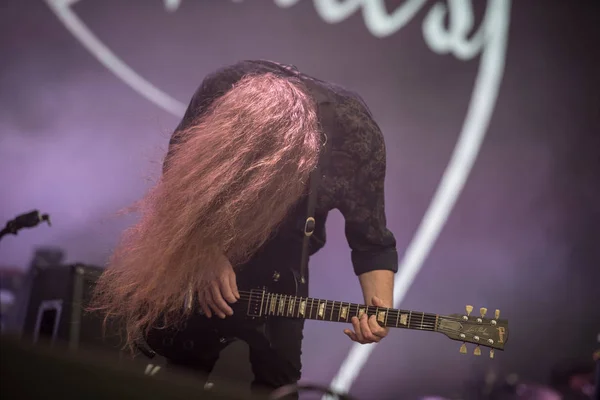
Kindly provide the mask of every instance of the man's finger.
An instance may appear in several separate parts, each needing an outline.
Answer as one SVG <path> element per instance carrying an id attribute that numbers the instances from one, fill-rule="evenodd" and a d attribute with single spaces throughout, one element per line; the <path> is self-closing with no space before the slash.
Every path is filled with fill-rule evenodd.
<path id="1" fill-rule="evenodd" d="M 208 306 L 206 298 L 206 291 L 202 291 L 199 295 L 199 303 L 202 310 L 207 318 L 211 318 L 212 317 L 212 313 L 209 306 Z"/>
<path id="2" fill-rule="evenodd" d="M 355 333 L 348 329 L 347 329 L 343 331 L 345 332 L 344 333 L 352 340 L 359 343 L 362 343 L 358 338 Z"/>
<path id="3" fill-rule="evenodd" d="M 370 328 L 369 325 L 369 317 L 365 314 L 361 317 L 360 322 L 360 327 L 362 335 L 365 340 L 369 342 L 378 342 L 380 339 L 372 333 Z"/>
<path id="4" fill-rule="evenodd" d="M 237 300 L 231 287 L 229 278 L 225 276 L 220 282 L 220 290 L 221 294 L 224 299 L 225 300 L 230 303 L 235 303 Z"/>
<path id="5" fill-rule="evenodd" d="M 379 297 L 375 296 L 373 296 L 372 299 L 372 305 L 376 306 L 377 307 L 384 307 L 384 303 L 383 302 Z"/>
<path id="6" fill-rule="evenodd" d="M 229 278 L 230 286 L 232 290 L 234 295 L 235 295 L 236 299 L 240 299 L 240 295 L 238 290 L 236 276 L 235 272 L 232 270 L 229 276 Z"/>
<path id="7" fill-rule="evenodd" d="M 212 293 L 211 291 L 213 303 L 217 309 L 212 309 L 218 313 L 221 318 L 225 318 L 226 315 L 232 315 L 233 311 L 226 302 L 223 298 L 219 286 L 215 283 L 212 287 Z"/>
<path id="8" fill-rule="evenodd" d="M 221 311 L 213 299 L 212 288 L 209 288 L 206 292 L 206 303 L 210 308 L 214 315 L 220 318 L 224 318 Z"/>
<path id="9" fill-rule="evenodd" d="M 362 335 L 360 326 L 359 319 L 356 317 L 352 317 L 351 322 L 352 323 L 355 334 L 358 340 L 359 341 L 363 341 L 364 339 Z"/>
<path id="10" fill-rule="evenodd" d="M 384 338 L 387 334 L 387 330 L 379 325 L 377 321 L 375 316 L 371 316 L 373 317 L 369 318 L 368 323 L 370 330 L 374 335 L 380 338 Z"/>
<path id="11" fill-rule="evenodd" d="M 214 299 L 212 286 L 206 293 L 206 297 L 207 303 L 211 309 L 214 314 L 220 318 L 224 318 L 225 316 L 216 303 Z"/>

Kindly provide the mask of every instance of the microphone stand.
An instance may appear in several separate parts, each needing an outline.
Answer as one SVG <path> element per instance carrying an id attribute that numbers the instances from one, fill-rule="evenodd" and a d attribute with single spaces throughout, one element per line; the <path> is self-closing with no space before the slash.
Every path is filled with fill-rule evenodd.
<path id="1" fill-rule="evenodd" d="M 14 219 L 7 222 L 6 226 L 0 231 L 0 239 L 9 234 L 17 235 L 18 231 L 25 228 L 32 228 L 38 225 L 42 222 L 46 222 L 50 227 L 51 225 L 50 218 L 48 214 L 41 214 L 38 210 L 34 210 L 27 213 L 22 214 L 18 216 Z"/>
<path id="2" fill-rule="evenodd" d="M 595 352 L 594 351 L 593 357 L 595 361 L 596 365 L 595 378 L 595 387 L 593 400 L 600 400 L 600 349 Z M 600 342 L 600 332 L 597 336 L 598 342 L 599 344 Z"/>

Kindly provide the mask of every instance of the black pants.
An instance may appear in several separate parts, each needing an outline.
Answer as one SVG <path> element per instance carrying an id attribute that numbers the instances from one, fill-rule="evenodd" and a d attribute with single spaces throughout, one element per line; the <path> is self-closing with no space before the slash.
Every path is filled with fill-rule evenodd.
<path id="1" fill-rule="evenodd" d="M 297 383 L 301 376 L 301 350 L 303 335 L 304 320 L 280 318 L 269 319 L 259 330 L 240 331 L 236 333 L 237 339 L 245 341 L 249 347 L 249 357 L 254 378 L 252 385 L 253 392 L 261 393 L 268 392 L 285 385 Z M 221 352 L 230 343 L 214 331 L 204 333 L 194 341 L 193 347 L 185 358 L 171 358 L 165 353 L 168 363 L 168 368 L 191 370 L 205 377 L 210 374 L 219 358 Z M 285 398 L 294 399 L 298 396 L 291 396 Z"/>
<path id="2" fill-rule="evenodd" d="M 201 373 L 206 376 L 212 372 L 221 352 L 228 344 L 224 338 L 235 337 L 246 342 L 249 347 L 249 357 L 254 378 L 251 388 L 272 390 L 283 386 L 297 383 L 301 377 L 301 350 L 303 335 L 304 319 L 270 318 L 262 326 L 261 331 L 251 328 L 241 328 L 245 323 L 236 322 L 235 315 L 232 320 L 226 318 L 222 320 L 212 317 L 216 330 L 205 329 L 205 321 L 196 326 L 193 318 L 188 321 L 185 328 L 174 334 L 179 337 L 172 346 L 165 345 L 163 338 L 156 338 L 153 344 L 147 337 L 148 345 L 167 359 L 171 367 L 185 367 Z M 245 267 L 237 271 L 239 289 L 260 287 L 266 285 L 270 287 L 275 269 L 281 272 L 280 287 L 272 287 L 274 292 L 293 294 L 307 298 L 309 274 L 307 270 L 305 285 L 294 285 L 288 272 L 300 264 L 301 241 L 282 238 L 273 240 L 250 261 Z M 193 340 L 193 349 L 173 349 L 177 343 L 188 343 L 188 348 Z M 298 398 L 290 395 L 289 399 Z M 156 350 L 162 348 L 163 352 Z"/>

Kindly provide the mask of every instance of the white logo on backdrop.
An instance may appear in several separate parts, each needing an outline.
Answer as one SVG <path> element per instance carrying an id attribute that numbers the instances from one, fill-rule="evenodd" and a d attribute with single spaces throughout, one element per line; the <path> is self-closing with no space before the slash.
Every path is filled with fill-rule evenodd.
<path id="1" fill-rule="evenodd" d="M 468 37 L 474 26 L 473 6 L 470 0 L 447 0 L 447 2 L 437 2 L 431 6 L 422 24 L 423 37 L 431 50 L 438 54 L 451 54 L 461 60 L 470 60 L 479 55 L 480 62 L 467 112 L 460 135 L 438 187 L 420 224 L 401 261 L 395 283 L 394 306 L 398 307 L 418 273 L 445 223 L 468 177 L 485 136 L 496 101 L 504 70 L 511 0 L 488 0 L 483 21 L 472 36 Z M 78 0 L 45 0 L 65 26 L 104 66 L 141 95 L 165 110 L 179 117 L 183 116 L 186 106 L 146 80 L 124 62 L 101 41 L 93 33 L 71 8 Z M 399 31 L 426 5 L 427 0 L 407 0 L 392 12 L 388 13 L 383 0 L 313 0 L 316 11 L 323 21 L 333 24 L 344 21 L 356 12 L 361 11 L 366 28 L 374 36 L 379 38 L 389 36 Z M 342 392 L 348 391 L 374 348 L 372 345 L 353 345 L 332 383 L 332 388 Z M 176 12 L 183 0 L 162 0 L 168 12 Z M 273 0 L 281 8 L 293 7 L 300 0 Z M 449 22 L 447 28 L 445 22 L 447 16 Z"/>

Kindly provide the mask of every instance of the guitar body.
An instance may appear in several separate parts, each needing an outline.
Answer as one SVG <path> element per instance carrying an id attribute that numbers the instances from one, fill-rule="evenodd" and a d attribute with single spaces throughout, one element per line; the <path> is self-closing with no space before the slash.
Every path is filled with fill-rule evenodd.
<path id="1" fill-rule="evenodd" d="M 217 317 L 208 318 L 196 307 L 190 317 L 177 328 L 152 329 L 146 337 L 147 344 L 157 353 L 176 362 L 189 363 L 216 360 L 219 352 L 231 342 L 237 339 L 245 340 L 252 349 L 265 350 L 272 349 L 265 323 L 267 318 L 285 318 L 350 323 L 353 316 L 376 316 L 377 324 L 390 328 L 399 328 L 442 333 L 453 340 L 462 342 L 459 353 L 467 353 L 466 343 L 476 344 L 473 355 L 481 356 L 481 347 L 490 348 L 490 358 L 494 357 L 494 350 L 504 350 L 509 335 L 507 319 L 500 319 L 500 310 L 495 310 L 492 316 L 486 316 L 487 308 L 480 308 L 479 315 L 475 315 L 473 306 L 469 305 L 465 307 L 466 314 L 441 315 L 416 311 L 380 307 L 334 300 L 317 299 L 308 297 L 307 285 L 300 280 L 299 274 L 288 268 L 283 268 L 279 271 L 270 270 L 262 271 L 257 265 L 237 271 L 238 288 L 241 298 L 231 306 L 234 312 L 233 316 L 222 319 Z"/>
<path id="2" fill-rule="evenodd" d="M 145 339 L 148 345 L 157 353 L 169 359 L 182 361 L 211 357 L 237 339 L 244 340 L 249 346 L 257 348 L 269 347 L 270 343 L 265 331 L 266 316 L 259 316 L 260 312 L 256 308 L 256 302 L 252 303 L 242 293 L 242 298 L 235 303 L 230 305 L 233 310 L 233 315 L 224 319 L 214 316 L 207 318 L 200 309 L 197 303 L 191 316 L 177 328 L 152 329 Z M 296 297 L 300 291 L 306 297 L 306 291 L 302 289 L 303 285 L 295 271 L 288 269 L 280 271 L 256 271 L 260 268 L 248 269 L 237 271 L 237 282 L 240 293 L 254 291 L 258 293 L 273 292 Z"/>

